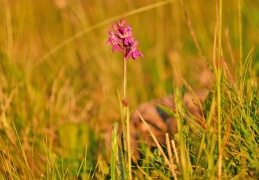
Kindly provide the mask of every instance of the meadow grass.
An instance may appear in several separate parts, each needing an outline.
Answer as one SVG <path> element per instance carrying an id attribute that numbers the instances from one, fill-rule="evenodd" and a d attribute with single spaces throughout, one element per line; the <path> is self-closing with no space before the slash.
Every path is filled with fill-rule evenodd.
<path id="1" fill-rule="evenodd" d="M 177 119 L 179 133 L 167 138 L 167 145 L 151 149 L 144 143 L 140 144 L 142 162 L 136 161 L 133 154 L 132 175 L 134 179 L 255 179 L 259 177 L 259 138 L 258 134 L 259 106 L 258 90 L 259 54 L 259 4 L 255 1 L 198 1 L 185 2 L 175 0 L 159 1 L 154 0 L 130 1 L 105 0 L 101 1 L 78 1 L 54 0 L 34 1 L 30 0 L 16 1 L 1 0 L 0 5 L 0 78 L 0 136 L 0 179 L 103 179 L 127 177 L 127 164 L 123 158 L 127 156 L 120 144 L 116 124 L 112 130 L 114 122 L 120 122 L 120 104 L 117 93 L 122 94 L 123 80 L 123 57 L 118 53 L 110 54 L 110 48 L 105 43 L 108 38 L 107 32 L 115 20 L 125 18 L 133 28 L 133 34 L 140 41 L 138 47 L 145 57 L 136 61 L 128 60 L 127 94 L 131 111 L 139 103 L 152 99 L 162 97 L 170 93 L 175 95 L 175 112 L 165 108 L 163 109 Z M 203 105 L 205 127 L 201 126 L 193 116 L 185 108 L 182 99 L 185 87 L 195 89 L 202 86 L 199 81 L 203 67 L 212 69 L 215 78 L 208 97 Z"/>

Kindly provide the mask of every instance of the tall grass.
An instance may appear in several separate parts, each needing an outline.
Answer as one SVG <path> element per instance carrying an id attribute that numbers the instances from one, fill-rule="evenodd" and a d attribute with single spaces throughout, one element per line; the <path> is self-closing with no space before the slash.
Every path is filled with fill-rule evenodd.
<path id="1" fill-rule="evenodd" d="M 180 132 L 170 139 L 176 142 L 176 147 L 162 147 L 165 155 L 171 157 L 170 167 L 159 149 L 150 150 L 145 143 L 141 144 L 142 157 L 141 162 L 135 160 L 132 166 L 133 178 L 146 179 L 162 178 L 169 179 L 176 175 L 178 179 L 234 179 L 255 178 L 259 176 L 258 117 L 259 102 L 257 89 L 259 65 L 258 61 L 259 54 L 257 50 L 259 39 L 259 6 L 257 2 L 235 1 L 216 1 L 216 9 L 214 2 L 200 1 L 183 2 L 188 17 L 187 21 L 180 2 L 172 0 L 164 1 L 72 1 L 61 0 L 49 1 L 34 1 L 30 0 L 18 1 L 2 0 L 0 4 L 0 106 L 0 179 L 71 179 L 75 178 L 88 179 L 104 179 L 121 171 L 117 165 L 110 167 L 111 144 L 112 124 L 120 120 L 120 107 L 117 96 L 117 89 L 122 89 L 123 61 L 119 54 L 111 54 L 105 44 L 108 37 L 107 32 L 116 19 L 125 18 L 134 28 L 133 34 L 139 39 L 139 47 L 144 56 L 142 60 L 128 62 L 128 81 L 127 92 L 131 109 L 141 102 L 171 93 L 175 93 L 176 112 L 167 111 L 177 119 Z M 201 68 L 210 65 L 215 75 L 215 86 L 211 88 L 210 93 L 203 106 L 206 128 L 191 123 L 196 121 L 187 111 L 181 99 L 183 90 L 181 80 L 172 82 L 176 75 L 184 77 L 193 89 L 200 87 L 199 78 Z M 172 153 L 167 154 L 167 148 L 172 148 Z M 115 134 L 112 139 L 116 147 Z M 173 65 L 179 74 L 174 72 Z"/>

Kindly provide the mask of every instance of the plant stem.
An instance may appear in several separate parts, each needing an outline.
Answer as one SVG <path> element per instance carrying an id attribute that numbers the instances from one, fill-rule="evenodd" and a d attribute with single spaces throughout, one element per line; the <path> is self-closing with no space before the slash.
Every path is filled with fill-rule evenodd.
<path id="1" fill-rule="evenodd" d="M 124 57 L 124 71 L 123 86 L 123 97 L 125 100 L 126 96 L 127 82 L 127 61 Z"/>
<path id="2" fill-rule="evenodd" d="M 118 139 L 117 135 L 118 125 L 116 122 L 113 126 L 112 136 L 112 140 L 111 147 L 112 145 L 111 158 L 111 179 L 114 180 L 116 179 L 115 171 L 116 169 L 116 157 L 118 149 Z"/>
<path id="3" fill-rule="evenodd" d="M 125 106 L 127 102 L 126 103 L 127 99 L 126 95 L 127 81 L 127 62 L 125 58 L 124 59 L 124 65 L 123 82 L 123 89 L 122 106 L 122 120 L 123 136 L 123 148 L 124 150 L 128 149 L 126 147 L 126 136 L 127 132 L 126 127 L 127 129 L 126 124 L 126 106 Z"/>
<path id="4" fill-rule="evenodd" d="M 127 146 L 128 154 L 128 162 L 129 174 L 128 178 L 129 176 L 129 180 L 133 179 L 132 178 L 132 174 L 131 159 L 131 155 L 130 140 L 130 125 L 129 127 L 130 121 L 129 112 L 129 108 L 127 105 L 126 110 L 126 119 L 127 127 L 126 125 L 127 133 L 127 144 L 128 148 Z"/>
<path id="5" fill-rule="evenodd" d="M 128 179 L 132 179 L 131 161 L 130 141 L 130 135 L 129 120 L 130 122 L 129 113 L 129 109 L 127 95 L 127 61 L 124 57 L 124 66 L 123 83 L 123 98 L 122 102 L 123 110 L 123 118 L 122 122 L 124 127 L 123 128 L 123 145 L 125 150 L 128 154 Z M 126 128 L 125 126 L 126 123 Z"/>
<path id="6" fill-rule="evenodd" d="M 222 26 L 222 0 L 219 0 L 219 11 L 218 15 L 219 20 L 218 43 L 218 61 L 216 73 L 216 77 L 217 95 L 217 109 L 218 127 L 218 145 L 219 157 L 222 157 L 220 153 L 221 151 L 221 144 L 222 146 L 221 140 L 222 142 L 221 133 L 221 126 L 222 122 L 221 115 L 221 81 L 222 69 L 221 64 L 222 46 L 221 42 Z M 222 171 L 222 158 L 219 158 L 218 161 L 218 178 L 219 180 L 221 179 Z"/>

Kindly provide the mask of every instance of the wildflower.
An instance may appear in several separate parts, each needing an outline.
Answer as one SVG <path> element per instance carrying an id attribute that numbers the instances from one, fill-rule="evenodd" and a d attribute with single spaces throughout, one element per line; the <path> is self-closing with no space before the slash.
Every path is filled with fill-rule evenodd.
<path id="1" fill-rule="evenodd" d="M 125 57 L 126 60 L 130 58 L 131 55 L 132 57 L 132 59 L 137 59 L 139 55 L 140 56 L 143 57 L 143 54 L 139 52 L 136 48 L 136 47 L 138 43 L 138 41 L 134 41 L 132 45 L 131 43 L 131 45 L 127 50 L 124 57 Z"/>
<path id="2" fill-rule="evenodd" d="M 110 38 L 108 39 L 107 44 L 112 45 L 112 50 L 110 51 L 114 52 L 114 50 L 118 50 L 119 51 L 124 52 L 124 50 L 121 46 L 120 44 L 122 41 L 121 39 L 117 38 L 118 37 L 114 34 L 115 33 L 111 31 L 107 32 L 110 34 Z"/>
<path id="3" fill-rule="evenodd" d="M 126 60 L 132 57 L 132 59 L 136 59 L 140 56 L 141 57 L 143 57 L 143 55 L 136 47 L 138 43 L 138 41 L 134 38 L 132 36 L 132 29 L 130 25 L 128 25 L 125 27 L 126 20 L 121 20 L 123 21 L 117 21 L 117 24 L 113 24 L 113 27 L 114 31 L 108 31 L 108 33 L 110 36 L 107 42 L 108 45 L 112 45 L 112 50 L 110 51 L 114 52 L 114 50 L 117 50 L 123 52 L 124 57 Z"/>

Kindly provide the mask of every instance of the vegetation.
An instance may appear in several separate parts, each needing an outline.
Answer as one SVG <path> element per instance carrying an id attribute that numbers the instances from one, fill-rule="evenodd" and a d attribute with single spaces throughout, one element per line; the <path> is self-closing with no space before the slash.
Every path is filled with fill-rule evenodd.
<path id="1" fill-rule="evenodd" d="M 0 19 L 1 23 L 0 46 L 0 179 L 105 179 L 123 177 L 130 177 L 128 173 L 127 153 L 122 150 L 116 122 L 120 123 L 120 102 L 117 94 L 123 94 L 123 56 L 119 53 L 110 53 L 110 48 L 105 44 L 109 36 L 107 32 L 117 20 L 125 18 L 133 28 L 133 35 L 139 40 L 138 48 L 145 57 L 127 61 L 127 93 L 130 111 L 140 103 L 152 99 L 162 97 L 170 93 L 175 95 L 176 112 L 163 107 L 169 114 L 177 119 L 179 133 L 169 137 L 176 144 L 176 148 L 171 147 L 171 143 L 152 150 L 143 142 L 140 146 L 142 154 L 140 162 L 132 154 L 132 179 L 245 179 L 256 179 L 259 175 L 259 99 L 258 94 L 259 50 L 259 3 L 255 1 L 230 0 L 196 1 L 185 2 L 174 0 L 157 1 L 153 0 L 119 1 L 82 1 L 54 0 L 34 1 L 30 0 L 16 1 L 1 0 L 0 5 Z M 181 99 L 185 89 L 197 89 L 202 86 L 200 82 L 201 70 L 205 68 L 212 70 L 214 77 L 209 95 L 202 106 L 204 113 L 204 127 L 187 111 Z"/>

